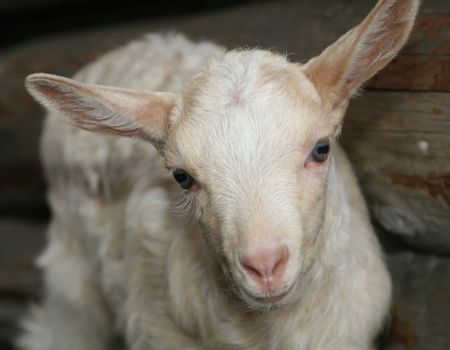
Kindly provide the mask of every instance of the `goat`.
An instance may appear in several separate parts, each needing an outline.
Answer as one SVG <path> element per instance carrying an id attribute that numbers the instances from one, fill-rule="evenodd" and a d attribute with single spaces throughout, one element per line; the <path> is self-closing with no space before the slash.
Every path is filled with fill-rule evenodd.
<path id="1" fill-rule="evenodd" d="M 336 141 L 349 100 L 359 87 L 390 61 L 408 39 L 419 5 L 419 0 L 380 0 L 364 21 L 306 64 L 292 63 L 277 53 L 255 49 L 228 51 L 212 43 L 192 43 L 180 35 L 151 35 L 105 55 L 79 72 L 73 80 L 43 73 L 29 75 L 25 83 L 31 95 L 51 112 L 47 118 L 42 141 L 42 155 L 49 183 L 49 200 L 54 215 L 49 228 L 49 245 L 38 261 L 45 273 L 46 295 L 42 304 L 31 310 L 19 343 L 23 350 L 112 350 L 115 337 L 123 337 L 127 349 L 281 349 L 342 350 L 373 349 L 373 340 L 386 318 L 391 292 L 390 279 L 351 165 Z"/>

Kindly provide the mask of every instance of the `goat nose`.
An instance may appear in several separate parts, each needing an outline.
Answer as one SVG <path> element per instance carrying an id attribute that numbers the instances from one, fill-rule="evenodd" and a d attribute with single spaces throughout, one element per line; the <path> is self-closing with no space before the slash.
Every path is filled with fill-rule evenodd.
<path id="1" fill-rule="evenodd" d="M 250 276 L 264 289 L 272 289 L 276 290 L 281 288 L 280 284 L 289 258 L 289 251 L 286 245 L 282 245 L 275 248 L 267 248 L 252 254 L 244 254 L 240 262 L 246 273 Z"/>

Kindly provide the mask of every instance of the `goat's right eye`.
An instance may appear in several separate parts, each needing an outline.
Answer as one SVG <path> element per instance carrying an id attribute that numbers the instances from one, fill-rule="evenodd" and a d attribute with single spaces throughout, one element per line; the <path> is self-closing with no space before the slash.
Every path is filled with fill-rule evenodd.
<path id="1" fill-rule="evenodd" d="M 189 189 L 196 184 L 196 180 L 184 170 L 182 169 L 178 169 L 178 168 L 173 171 L 173 176 L 175 180 L 176 181 L 180 184 L 181 188 L 188 190 Z"/>

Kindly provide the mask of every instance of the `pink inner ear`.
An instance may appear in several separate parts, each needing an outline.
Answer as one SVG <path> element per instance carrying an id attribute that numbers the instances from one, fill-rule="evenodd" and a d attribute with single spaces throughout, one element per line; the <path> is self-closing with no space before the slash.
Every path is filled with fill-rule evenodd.
<path id="1" fill-rule="evenodd" d="M 58 89 L 56 84 L 50 80 L 36 79 L 34 79 L 29 81 L 32 85 L 34 89 L 35 89 L 41 94 L 53 100 L 63 100 L 65 95 L 58 86 Z"/>
<path id="2" fill-rule="evenodd" d="M 164 98 L 163 96 L 154 94 L 142 94 L 142 96 L 138 94 L 133 97 L 140 101 L 127 111 L 127 114 L 132 114 L 137 121 L 143 125 L 150 127 L 154 126 L 156 124 L 161 124 L 165 125 L 167 121 L 167 118 L 173 106 L 173 99 Z M 121 108 L 118 105 L 117 108 Z"/>

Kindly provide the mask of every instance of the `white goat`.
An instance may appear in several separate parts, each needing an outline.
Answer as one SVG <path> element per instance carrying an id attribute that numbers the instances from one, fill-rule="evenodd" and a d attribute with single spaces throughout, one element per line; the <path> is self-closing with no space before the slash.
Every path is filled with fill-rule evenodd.
<path id="1" fill-rule="evenodd" d="M 362 83 L 386 65 L 396 54 L 408 38 L 418 7 L 418 0 L 381 0 L 365 20 L 318 56 L 304 65 L 288 62 L 285 57 L 261 50 L 226 51 L 211 43 L 194 44 L 178 35 L 152 35 L 110 53 L 77 74 L 75 78 L 83 83 L 47 74 L 33 74 L 27 78 L 27 87 L 33 96 L 52 112 L 45 124 L 42 152 L 50 187 L 49 198 L 54 215 L 49 230 L 49 245 L 39 262 L 45 273 L 47 291 L 43 305 L 34 309 L 25 325 L 26 332 L 19 341 L 22 348 L 32 350 L 89 350 L 112 349 L 115 336 L 123 336 L 128 349 L 290 349 L 333 350 L 369 349 L 386 316 L 390 300 L 390 282 L 358 185 L 342 149 L 335 143 L 349 99 Z M 173 215 L 173 204 L 183 192 L 180 208 L 192 218 Z M 85 132 L 79 129 L 128 136 L 135 140 Z M 78 128 L 66 124 L 61 116 Z M 100 86 L 93 83 L 127 87 Z M 164 167 L 174 175 L 174 182 Z"/>

